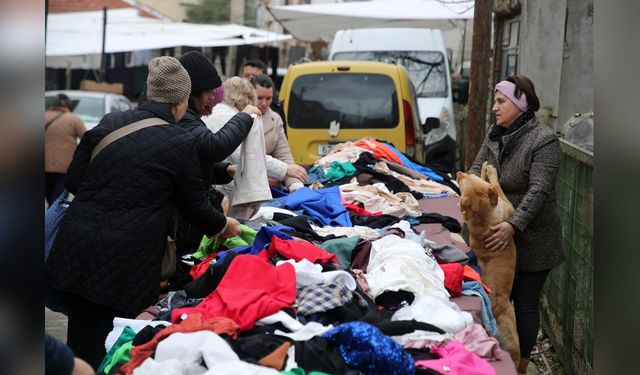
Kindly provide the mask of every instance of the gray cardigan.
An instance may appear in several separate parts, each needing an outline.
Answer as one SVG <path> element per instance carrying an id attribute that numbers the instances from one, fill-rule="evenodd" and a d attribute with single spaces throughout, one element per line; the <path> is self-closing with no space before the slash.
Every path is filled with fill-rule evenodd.
<path id="1" fill-rule="evenodd" d="M 514 237 L 516 245 L 519 271 L 532 272 L 550 269 L 565 260 L 562 244 L 560 220 L 556 194 L 556 183 L 559 167 L 561 151 L 558 139 L 552 129 L 541 124 L 534 118 L 513 133 L 503 137 L 503 147 L 500 153 L 498 143 L 489 139 L 490 128 L 484 141 L 469 172 L 479 176 L 482 164 L 487 161 L 498 169 L 500 184 L 505 194 L 515 208 L 515 213 L 508 221 L 519 229 Z"/>

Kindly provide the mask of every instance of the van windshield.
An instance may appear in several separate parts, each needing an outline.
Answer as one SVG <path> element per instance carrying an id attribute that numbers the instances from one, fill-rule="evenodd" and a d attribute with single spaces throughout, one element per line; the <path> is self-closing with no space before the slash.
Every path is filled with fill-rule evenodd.
<path id="1" fill-rule="evenodd" d="M 333 60 L 375 61 L 389 63 L 394 63 L 402 65 L 407 71 L 416 89 L 416 93 L 418 97 L 448 97 L 448 89 L 446 76 L 445 57 L 441 52 L 433 51 L 357 51 L 355 52 L 341 52 L 337 53 L 333 56 Z"/>
<path id="2" fill-rule="evenodd" d="M 291 91 L 291 96 L 288 106 L 288 125 L 294 128 L 319 129 L 328 128 L 331 121 L 339 122 L 341 129 L 379 128 L 395 128 L 399 122 L 398 101 L 395 85 L 392 79 L 388 76 L 380 74 L 356 73 L 325 73 L 323 74 L 309 74 L 298 77 L 293 83 Z"/>

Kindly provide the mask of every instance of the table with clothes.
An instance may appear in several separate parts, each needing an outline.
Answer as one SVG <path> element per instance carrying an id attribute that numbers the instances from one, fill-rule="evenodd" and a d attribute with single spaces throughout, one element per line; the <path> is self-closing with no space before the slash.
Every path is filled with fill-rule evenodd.
<path id="1" fill-rule="evenodd" d="M 290 194 L 274 191 L 275 198 L 263 204 L 256 215 L 242 223 L 240 236 L 228 239 L 204 237 L 193 253 L 186 283 L 173 284 L 171 292 L 133 320 L 117 318 L 105 343 L 107 354 L 98 373 L 147 374 L 401 374 L 516 374 L 514 365 L 493 336 L 496 330 L 486 289 L 461 236 L 461 216 L 457 210 L 457 186 L 444 174 L 411 161 L 391 146 L 371 139 L 341 144 L 311 167 L 309 185 Z"/>

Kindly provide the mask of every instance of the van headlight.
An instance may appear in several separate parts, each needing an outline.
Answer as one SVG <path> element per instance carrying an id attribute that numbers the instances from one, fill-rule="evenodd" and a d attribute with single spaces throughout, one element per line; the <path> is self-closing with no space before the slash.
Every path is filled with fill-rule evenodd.
<path id="1" fill-rule="evenodd" d="M 430 145 L 436 143 L 442 140 L 447 136 L 449 127 L 451 123 L 451 114 L 446 108 L 442 108 L 440 115 L 439 114 L 440 126 L 437 128 L 432 130 L 427 134 L 425 136 L 425 140 L 424 145 Z"/>

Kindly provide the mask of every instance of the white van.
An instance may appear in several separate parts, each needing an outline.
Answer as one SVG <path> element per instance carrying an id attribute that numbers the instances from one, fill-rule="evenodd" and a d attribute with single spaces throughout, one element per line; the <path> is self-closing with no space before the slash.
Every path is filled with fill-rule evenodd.
<path id="1" fill-rule="evenodd" d="M 358 29 L 339 30 L 335 35 L 332 45 L 329 60 L 349 60 L 376 61 L 401 64 L 407 70 L 414 86 L 416 93 L 422 132 L 423 130 L 424 160 L 428 163 L 437 163 L 449 170 L 453 170 L 456 158 L 456 130 L 449 63 L 441 31 L 436 29 L 414 28 L 366 28 Z"/>

